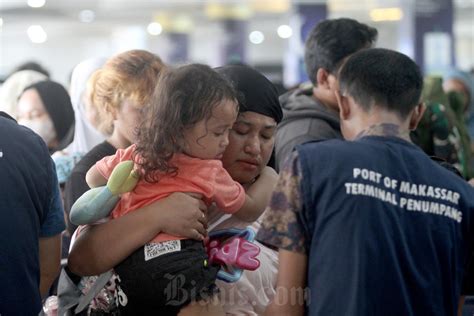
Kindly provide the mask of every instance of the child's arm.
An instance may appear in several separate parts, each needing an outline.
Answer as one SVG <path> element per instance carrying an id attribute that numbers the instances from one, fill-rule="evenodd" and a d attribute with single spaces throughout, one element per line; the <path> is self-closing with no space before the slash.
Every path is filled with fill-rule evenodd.
<path id="1" fill-rule="evenodd" d="M 95 165 L 88 170 L 88 171 L 86 175 L 86 181 L 90 188 L 93 188 L 106 185 L 107 183 L 107 179 L 100 173 Z"/>
<path id="2" fill-rule="evenodd" d="M 254 183 L 247 189 L 245 202 L 238 212 L 234 214 L 236 217 L 244 221 L 252 222 L 258 219 L 265 209 L 267 205 L 270 200 L 271 194 L 278 179 L 278 175 L 275 170 L 270 167 L 265 167 L 262 171 L 260 175 Z"/>

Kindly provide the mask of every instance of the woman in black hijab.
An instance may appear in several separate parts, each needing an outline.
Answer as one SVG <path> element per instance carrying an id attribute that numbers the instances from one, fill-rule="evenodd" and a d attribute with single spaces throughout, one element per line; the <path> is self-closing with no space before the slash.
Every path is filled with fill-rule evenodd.
<path id="1" fill-rule="evenodd" d="M 242 184 L 246 190 L 269 164 L 273 151 L 277 124 L 281 121 L 283 114 L 278 98 L 278 92 L 274 85 L 258 71 L 248 66 L 242 65 L 230 65 L 215 69 L 227 79 L 231 81 L 238 94 L 239 108 L 239 115 L 229 135 L 229 144 L 224 153 L 222 160 L 223 166 L 235 180 Z M 218 281 L 217 284 L 222 293 L 221 300 L 226 315 L 261 315 L 275 294 L 275 287 L 278 268 L 278 253 L 262 244 L 256 242 L 260 249 L 260 253 L 257 258 L 260 262 L 260 268 L 254 271 L 245 271 L 237 282 L 229 283 Z M 236 217 L 219 212 L 209 207 L 208 214 L 209 219 L 208 223 L 209 231 L 231 228 L 245 228 L 249 225 L 257 231 L 259 226 L 258 222 L 244 222 Z"/>
<path id="2" fill-rule="evenodd" d="M 49 80 L 39 82 L 29 86 L 25 89 L 19 99 L 18 106 L 18 123 L 28 127 L 40 136 L 46 143 L 51 153 L 64 148 L 72 141 L 74 120 L 74 113 L 68 92 L 61 84 Z"/>
<path id="3" fill-rule="evenodd" d="M 268 79 L 255 69 L 245 65 L 229 65 L 217 68 L 216 71 L 232 82 L 234 87 L 238 93 L 239 103 L 239 117 L 230 136 L 229 145 L 224 155 L 223 162 L 224 166 L 231 175 L 237 181 L 253 181 L 266 164 L 274 168 L 273 160 L 274 134 L 276 131 L 276 126 L 282 119 L 283 115 L 281 107 L 279 102 L 277 89 Z M 260 153 L 257 155 L 254 151 L 252 146 L 238 148 L 239 141 L 250 132 L 250 128 L 245 128 L 245 126 L 249 127 L 254 126 L 253 132 L 260 134 L 259 141 Z M 255 158 L 259 165 L 254 172 L 248 172 L 238 166 L 232 166 L 241 159 L 249 159 L 250 162 Z M 266 121 L 266 126 L 256 126 L 257 122 Z M 247 141 L 251 141 L 250 137 L 245 137 Z M 245 172 L 239 176 L 237 172 Z M 253 122 L 250 125 L 249 120 Z M 257 156 L 256 158 L 248 156 Z"/>
<path id="4" fill-rule="evenodd" d="M 283 115 L 278 99 L 277 90 L 269 80 L 253 68 L 241 65 L 231 65 L 215 69 L 233 84 L 239 95 L 239 115 L 229 135 L 229 143 L 223 155 L 222 164 L 232 177 L 247 189 L 265 168 L 272 154 L 277 123 L 281 121 Z M 69 258 L 69 264 L 73 267 L 94 266 L 94 272 L 102 272 L 111 268 L 110 262 L 120 262 L 130 254 L 123 251 L 111 251 L 110 240 L 118 244 L 128 243 L 131 248 L 138 249 L 150 240 L 145 237 L 140 239 L 135 231 L 152 230 L 156 223 L 149 220 L 149 210 L 138 210 L 133 214 L 136 221 L 127 216 L 99 225 L 94 225 L 93 232 L 85 230 L 73 248 Z M 248 315 L 263 314 L 264 310 L 275 294 L 276 274 L 278 270 L 278 256 L 276 251 L 259 244 L 261 251 L 258 257 L 262 267 L 254 271 L 245 271 L 239 281 L 231 284 L 219 282 L 222 292 L 223 307 L 229 315 Z M 195 211 L 201 221 L 208 218 L 209 231 L 222 228 L 243 228 L 250 225 L 256 228 L 257 222 L 244 222 L 233 216 L 227 216 L 218 210 L 209 208 L 205 217 L 198 207 Z M 178 206 L 172 195 L 164 200 L 163 209 L 175 209 L 177 216 L 181 216 L 182 206 Z M 108 265 L 99 254 L 107 251 L 110 260 Z M 198 228 L 189 238 L 198 238 Z M 200 226 L 198 221 L 191 221 L 196 228 Z M 155 206 L 154 212 L 161 211 L 160 207 Z M 136 236 L 131 242 L 130 235 Z M 167 223 L 162 223 L 165 228 Z"/>

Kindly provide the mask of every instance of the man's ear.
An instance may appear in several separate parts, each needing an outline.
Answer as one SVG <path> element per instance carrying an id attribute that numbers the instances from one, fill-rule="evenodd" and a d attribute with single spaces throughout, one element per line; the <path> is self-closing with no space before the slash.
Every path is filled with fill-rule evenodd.
<path id="1" fill-rule="evenodd" d="M 319 68 L 316 75 L 316 86 L 321 88 L 328 89 L 330 88 L 328 79 L 329 75 L 329 73 L 326 69 L 320 68 Z"/>
<path id="2" fill-rule="evenodd" d="M 415 130 L 417 127 L 420 121 L 421 120 L 426 109 L 426 107 L 425 103 L 421 102 L 411 111 L 410 115 L 409 129 L 411 130 Z"/>
<path id="3" fill-rule="evenodd" d="M 345 96 L 341 95 L 339 91 L 337 90 L 334 92 L 336 97 L 339 109 L 339 112 L 340 120 L 344 120 L 348 118 L 350 115 L 350 108 L 348 100 L 349 99 Z"/>

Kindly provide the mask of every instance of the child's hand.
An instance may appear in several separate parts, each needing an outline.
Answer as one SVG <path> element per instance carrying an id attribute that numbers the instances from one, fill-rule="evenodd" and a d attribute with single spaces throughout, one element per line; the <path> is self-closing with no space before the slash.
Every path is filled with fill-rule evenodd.
<path id="1" fill-rule="evenodd" d="M 248 187 L 246 191 L 246 200 L 243 207 L 234 215 L 243 221 L 252 222 L 258 219 L 265 209 L 269 201 L 270 201 L 271 195 L 276 184 L 278 179 L 277 173 L 270 167 L 265 167 L 260 174 L 260 175 L 253 184 Z"/>
<path id="2" fill-rule="evenodd" d="M 268 187 L 270 191 L 272 191 L 278 179 L 278 175 L 274 169 L 270 167 L 266 166 L 265 166 L 263 170 L 261 172 L 259 176 L 256 180 L 250 187 L 259 186 L 264 186 Z"/>
<path id="3" fill-rule="evenodd" d="M 260 176 L 269 177 L 267 178 L 273 181 L 276 181 L 278 177 L 278 175 L 276 171 L 272 168 L 268 166 L 265 166 L 260 175 Z"/>

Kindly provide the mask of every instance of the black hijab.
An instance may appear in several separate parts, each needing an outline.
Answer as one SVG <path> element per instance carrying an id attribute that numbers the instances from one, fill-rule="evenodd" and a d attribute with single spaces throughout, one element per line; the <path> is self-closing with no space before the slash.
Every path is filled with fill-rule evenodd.
<path id="1" fill-rule="evenodd" d="M 60 150 L 66 147 L 72 140 L 72 136 L 71 132 L 74 128 L 74 112 L 69 95 L 65 88 L 60 84 L 56 82 L 47 80 L 48 81 L 41 81 L 27 87 L 24 91 L 31 89 L 35 89 L 38 93 L 53 123 L 56 132 L 58 143 L 56 150 Z"/>
<path id="2" fill-rule="evenodd" d="M 238 93 L 239 108 L 239 112 L 252 111 L 273 118 L 278 124 L 282 119 L 283 115 L 280 103 L 278 97 L 278 92 L 276 88 L 268 79 L 255 69 L 245 65 L 228 65 L 214 69 L 231 82 Z"/>

